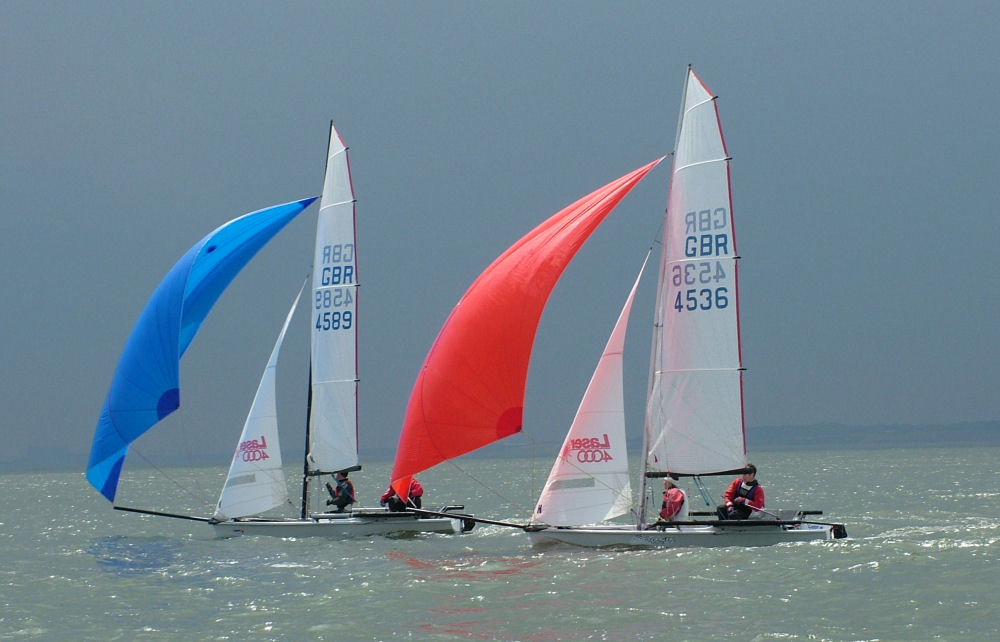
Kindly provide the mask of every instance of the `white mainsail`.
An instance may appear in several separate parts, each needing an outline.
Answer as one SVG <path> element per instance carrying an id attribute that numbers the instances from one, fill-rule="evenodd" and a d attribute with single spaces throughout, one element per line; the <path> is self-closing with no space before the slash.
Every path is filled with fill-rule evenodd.
<path id="1" fill-rule="evenodd" d="M 312 285 L 311 395 L 308 461 L 312 470 L 330 472 L 350 468 L 358 464 L 357 418 L 357 345 L 356 321 L 358 280 L 355 247 L 355 202 L 346 146 L 331 122 L 328 157 L 323 191 L 318 215 Z"/>
<path id="2" fill-rule="evenodd" d="M 262 376 L 231 463 L 229 472 L 218 502 L 214 518 L 220 520 L 245 516 L 269 510 L 287 502 L 289 498 L 281 459 L 276 405 L 275 384 L 277 364 L 282 343 L 304 288 L 303 283 L 286 317 Z"/>
<path id="3" fill-rule="evenodd" d="M 630 311 L 636 290 L 646 265 L 644 261 L 593 375 L 538 501 L 532 522 L 560 526 L 591 524 L 625 514 L 631 506 L 631 487 L 629 478 L 623 393 L 623 349 Z"/>
<path id="4" fill-rule="evenodd" d="M 728 156 L 713 95 L 692 70 L 688 70 L 672 167 L 659 277 L 646 428 L 647 456 L 646 465 L 649 470 L 694 474 L 731 470 L 745 466 L 741 362 L 737 304 L 737 258 L 733 229 Z"/>

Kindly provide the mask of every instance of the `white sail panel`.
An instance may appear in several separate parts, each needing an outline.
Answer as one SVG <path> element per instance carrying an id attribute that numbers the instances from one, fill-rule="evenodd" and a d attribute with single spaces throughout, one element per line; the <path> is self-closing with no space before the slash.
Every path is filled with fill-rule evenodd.
<path id="1" fill-rule="evenodd" d="M 310 438 L 308 458 L 313 470 L 334 471 L 357 465 L 357 304 L 358 282 L 355 242 L 355 206 L 347 150 L 335 128 L 331 123 L 329 151 L 324 186 L 318 218 L 313 272 L 311 376 Z"/>
<path id="2" fill-rule="evenodd" d="M 737 301 L 737 270 L 729 175 L 729 161 L 713 96 L 693 72 L 689 69 L 675 147 L 663 241 L 652 360 L 652 380 L 647 410 L 648 469 L 692 474 L 716 472 L 742 467 L 745 459 Z"/>
<path id="3" fill-rule="evenodd" d="M 592 524 L 624 514 L 631 506 L 631 488 L 628 468 L 623 393 L 623 353 L 626 330 L 633 299 L 645 265 L 645 261 L 624 306 L 582 400 L 538 501 L 532 522 L 560 526 Z"/>
<path id="4" fill-rule="evenodd" d="M 278 358 L 285 335 L 304 288 L 303 284 L 286 317 L 262 376 L 232 460 L 230 469 L 216 508 L 215 518 L 222 520 L 259 513 L 279 506 L 289 501 L 286 481 L 282 468 L 276 406 L 275 383 Z"/>

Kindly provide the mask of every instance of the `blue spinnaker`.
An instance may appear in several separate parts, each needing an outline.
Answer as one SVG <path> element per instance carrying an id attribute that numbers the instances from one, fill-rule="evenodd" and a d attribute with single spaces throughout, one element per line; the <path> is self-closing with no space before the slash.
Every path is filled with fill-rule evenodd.
<path id="1" fill-rule="evenodd" d="M 171 269 L 153 293 L 135 325 L 122 353 L 98 422 L 86 474 L 88 481 L 110 501 L 114 500 L 124 459 L 130 444 L 150 428 L 179 407 L 179 361 L 214 304 L 235 276 L 266 243 L 316 198 L 310 198 L 256 211 L 230 221 L 209 234 L 187 252 Z"/>

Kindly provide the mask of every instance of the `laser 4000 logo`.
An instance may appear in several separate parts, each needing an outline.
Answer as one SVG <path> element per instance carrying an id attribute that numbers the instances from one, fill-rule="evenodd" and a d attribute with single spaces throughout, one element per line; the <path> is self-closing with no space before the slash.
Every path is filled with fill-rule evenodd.
<path id="1" fill-rule="evenodd" d="M 255 439 L 248 440 L 240 443 L 237 453 L 237 457 L 242 459 L 243 462 L 263 461 L 269 459 L 267 452 L 266 438 L 262 435 L 259 440 Z"/>
<path id="2" fill-rule="evenodd" d="M 607 434 L 603 434 L 601 438 L 583 438 L 571 439 L 567 444 L 564 455 L 567 459 L 572 458 L 581 463 L 596 463 L 612 461 L 612 457 L 610 451 L 611 445 Z"/>

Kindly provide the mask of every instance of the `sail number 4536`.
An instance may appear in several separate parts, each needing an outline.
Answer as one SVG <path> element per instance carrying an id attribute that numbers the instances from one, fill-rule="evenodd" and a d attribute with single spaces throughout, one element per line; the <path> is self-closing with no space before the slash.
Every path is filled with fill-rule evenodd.
<path id="1" fill-rule="evenodd" d="M 695 288 L 677 292 L 673 306 L 678 312 L 699 310 L 722 309 L 728 307 L 728 288 L 723 287 L 713 289 L 709 288 L 699 289 Z"/>
<path id="2" fill-rule="evenodd" d="M 699 262 L 686 262 L 682 264 L 674 264 L 671 268 L 671 278 L 674 286 L 718 283 L 727 277 L 721 261 L 703 261 Z"/>
<path id="3" fill-rule="evenodd" d="M 673 285 L 678 288 L 683 285 L 708 285 L 717 284 L 728 277 L 721 261 L 702 261 L 676 264 L 671 267 L 671 280 Z M 679 312 L 699 310 L 722 309 L 728 307 L 729 302 L 728 287 L 722 286 L 714 288 L 707 287 L 678 290 L 672 306 Z"/>

